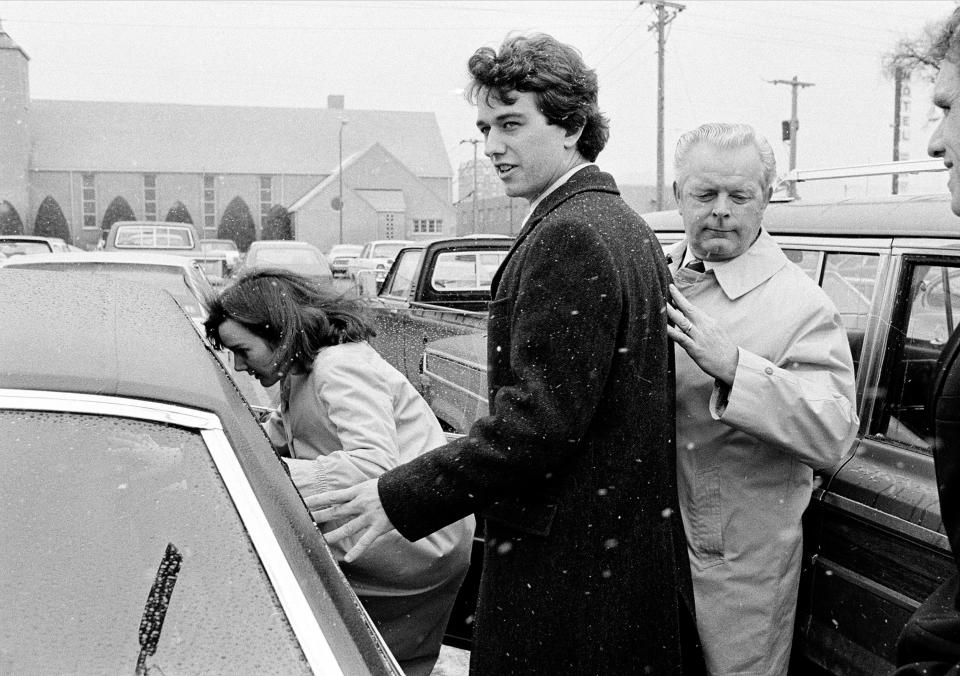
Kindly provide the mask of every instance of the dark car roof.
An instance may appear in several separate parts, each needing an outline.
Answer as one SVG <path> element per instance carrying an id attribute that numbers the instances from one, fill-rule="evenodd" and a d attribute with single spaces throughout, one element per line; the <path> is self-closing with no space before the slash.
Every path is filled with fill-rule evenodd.
<path id="1" fill-rule="evenodd" d="M 767 208 L 763 218 L 763 227 L 772 234 L 791 235 L 816 235 L 856 237 L 925 237 L 960 238 L 960 219 L 950 211 L 950 194 L 937 194 L 848 199 L 828 201 L 813 201 L 773 202 Z M 676 209 L 643 214 L 643 219 L 657 232 L 683 231 L 682 220 Z"/>
<path id="2" fill-rule="evenodd" d="M 294 556 L 288 561 L 295 572 L 317 582 L 306 600 L 326 623 L 325 636 L 338 653 L 345 673 L 393 674 L 367 620 L 332 556 L 323 547 L 305 547 L 302 536 L 316 528 L 291 482 L 289 489 L 277 490 L 288 478 L 281 462 L 271 450 L 262 429 L 218 359 L 201 340 L 191 322 L 168 294 L 152 287 L 107 277 L 60 272 L 0 269 L 0 368 L 0 388 L 67 392 L 122 396 L 157 401 L 211 411 L 218 416 L 248 480 L 255 487 L 277 537 Z"/>
<path id="3" fill-rule="evenodd" d="M 224 380 L 214 357 L 205 352 L 191 323 L 169 295 L 144 285 L 101 276 L 21 270 L 2 270 L 0 302 L 0 344 L 17 348 L 0 350 L 0 385 L 4 387 L 127 396 L 200 407 L 218 413 L 231 403 L 226 397 L 211 397 L 211 384 Z"/>

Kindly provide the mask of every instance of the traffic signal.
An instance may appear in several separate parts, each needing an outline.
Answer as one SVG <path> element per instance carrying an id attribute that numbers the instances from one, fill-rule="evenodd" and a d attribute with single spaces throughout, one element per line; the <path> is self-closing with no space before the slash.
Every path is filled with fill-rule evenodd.
<path id="1" fill-rule="evenodd" d="M 782 123 L 782 140 L 787 141 L 791 140 L 791 120 L 783 120 Z"/>

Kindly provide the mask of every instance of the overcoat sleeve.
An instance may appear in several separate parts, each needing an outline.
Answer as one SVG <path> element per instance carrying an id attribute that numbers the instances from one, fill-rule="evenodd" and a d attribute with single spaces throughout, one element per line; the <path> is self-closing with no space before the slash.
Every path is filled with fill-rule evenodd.
<path id="1" fill-rule="evenodd" d="M 805 315 L 799 319 L 786 349 L 776 363 L 740 347 L 739 360 L 732 388 L 717 384 L 709 405 L 714 418 L 778 448 L 815 469 L 832 466 L 843 460 L 851 449 L 859 424 L 855 403 L 855 380 L 849 344 L 839 318 L 831 308 L 808 307 Z"/>
<path id="2" fill-rule="evenodd" d="M 311 460 L 305 459 L 286 460 L 290 465 L 301 464 L 312 476 L 312 484 L 299 487 L 304 496 L 347 487 L 378 476 L 400 463 L 400 451 L 391 394 L 381 375 L 360 360 L 331 360 L 324 363 L 322 376 L 315 378 L 316 386 L 309 394 L 316 399 L 307 403 L 323 410 L 336 430 L 342 447 Z"/>
<path id="3" fill-rule="evenodd" d="M 382 476 L 378 486 L 384 508 L 395 527 L 406 537 L 414 540 L 498 500 L 513 496 L 549 500 L 550 484 L 580 446 L 601 397 L 617 345 L 623 290 L 611 253 L 594 230 L 582 223 L 583 214 L 565 221 L 555 213 L 537 225 L 523 244 L 528 247 L 521 264 L 511 270 L 509 258 L 491 312 L 488 337 L 488 359 L 493 377 L 504 381 L 492 384 L 491 414 L 475 422 L 467 436 L 418 458 Z"/>

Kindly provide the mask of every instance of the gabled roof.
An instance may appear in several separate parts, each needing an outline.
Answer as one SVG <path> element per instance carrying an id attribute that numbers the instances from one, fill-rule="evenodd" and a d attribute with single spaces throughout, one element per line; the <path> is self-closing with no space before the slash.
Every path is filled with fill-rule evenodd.
<path id="1" fill-rule="evenodd" d="M 406 212 L 406 206 L 403 191 L 399 190 L 380 189 L 376 190 L 366 189 L 357 189 L 353 191 L 370 205 L 373 210 L 379 212 Z"/>
<path id="2" fill-rule="evenodd" d="M 33 169 L 40 171 L 89 171 L 284 174 L 330 174 L 337 168 L 339 155 L 338 138 L 342 118 L 348 120 L 342 132 L 344 157 L 379 142 L 419 177 L 452 177 L 452 171 L 434 112 L 426 112 L 222 106 L 116 102 L 33 100 L 31 104 L 31 128 L 34 142 Z"/>
<path id="3" fill-rule="evenodd" d="M 26 53 L 4 30 L 0 22 L 0 49 L 6 49 L 19 51 L 26 60 L 29 60 L 29 56 Z"/>
<path id="4" fill-rule="evenodd" d="M 308 203 L 328 187 L 336 183 L 340 174 L 341 167 L 335 166 L 332 173 L 304 194 L 288 207 L 288 212 L 295 212 Z M 347 169 L 369 151 L 374 146 L 372 145 L 343 159 L 342 166 L 343 170 Z"/>

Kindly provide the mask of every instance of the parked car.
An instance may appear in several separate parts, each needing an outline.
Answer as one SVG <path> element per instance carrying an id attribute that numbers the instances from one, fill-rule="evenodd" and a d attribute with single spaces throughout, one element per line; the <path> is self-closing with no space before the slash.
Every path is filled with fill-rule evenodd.
<path id="1" fill-rule="evenodd" d="M 305 242 L 282 240 L 259 240 L 252 243 L 237 273 L 238 274 L 248 270 L 262 268 L 282 268 L 320 280 L 332 280 L 333 275 L 326 257 L 316 246 Z"/>
<path id="2" fill-rule="evenodd" d="M 103 251 L 112 251 L 163 253 L 190 257 L 199 263 L 208 277 L 214 280 L 222 279 L 227 273 L 225 256 L 218 253 L 208 254 L 202 250 L 192 225 L 187 223 L 144 221 L 118 221 L 111 226 L 104 243 Z"/>
<path id="3" fill-rule="evenodd" d="M 206 303 L 215 293 L 199 263 L 190 258 L 165 254 L 151 253 L 101 252 L 35 254 L 30 256 L 15 256 L 0 262 L 0 266 L 12 270 L 45 270 L 106 275 L 116 279 L 129 280 L 151 285 L 169 292 L 199 328 L 206 316 Z"/>
<path id="4" fill-rule="evenodd" d="M 52 272 L 0 270 L 0 306 L 0 453 L 4 469 L 0 483 L 0 503 L 3 507 L 0 600 L 0 670 L 4 673 L 198 673 L 369 674 L 401 676 L 399 669 L 339 569 L 296 490 L 253 415 L 209 347 L 183 320 L 180 308 L 165 294 L 146 286 L 100 276 L 79 277 Z"/>
<path id="5" fill-rule="evenodd" d="M 397 254 L 401 249 L 414 243 L 408 240 L 390 240 L 376 240 L 368 242 L 364 245 L 359 256 L 349 261 L 346 274 L 351 281 L 357 282 L 361 271 L 374 269 L 377 283 L 382 283 Z"/>
<path id="6" fill-rule="evenodd" d="M 17 255 L 56 252 L 66 252 L 71 250 L 71 246 L 66 243 L 62 238 L 25 235 L 0 235 L 0 252 L 8 256 L 13 256 Z"/>
<path id="7" fill-rule="evenodd" d="M 469 334 L 486 330 L 486 309 L 490 299 L 490 287 L 493 277 L 513 244 L 510 238 L 479 236 L 448 238 L 410 245 L 400 250 L 378 294 L 368 300 L 378 333 L 373 343 L 382 356 L 403 374 L 419 389 L 423 345 L 446 336 Z"/>
<path id="8" fill-rule="evenodd" d="M 226 271 L 231 272 L 239 262 L 241 256 L 238 248 L 235 242 L 229 239 L 200 239 L 200 248 L 203 253 L 207 255 L 220 255 L 224 256 L 226 263 Z"/>
<path id="9" fill-rule="evenodd" d="M 927 408 L 931 382 L 944 342 L 960 324 L 960 221 L 950 211 L 950 195 L 770 203 L 762 226 L 776 238 L 788 257 L 823 287 L 836 306 L 847 331 L 856 371 L 860 428 L 850 459 L 840 466 L 817 472 L 811 502 L 804 518 L 804 561 L 796 624 L 795 655 L 806 667 L 841 676 L 873 676 L 893 671 L 896 640 L 903 625 L 922 600 L 955 570 L 942 523 L 930 444 L 932 435 Z M 483 328 L 427 343 L 423 351 L 421 380 L 425 396 L 447 429 L 462 432 L 487 411 L 486 338 Z M 682 222 L 676 210 L 644 215 L 665 247 L 683 238 Z M 383 330 L 376 339 L 397 340 Z M 464 312 L 464 322 L 473 321 L 473 313 Z M 462 599 L 475 592 L 464 588 Z M 451 309 L 446 320 L 456 321 Z"/>
<path id="10" fill-rule="evenodd" d="M 327 255 L 332 271 L 334 277 L 341 276 L 345 276 L 347 272 L 347 267 L 350 260 L 358 257 L 363 249 L 363 245 L 347 244 L 339 244 L 332 247 Z"/>
<path id="11" fill-rule="evenodd" d="M 118 221 L 111 226 L 104 244 L 104 250 L 110 251 L 147 249 L 153 251 L 161 249 L 180 254 L 190 254 L 200 252 L 200 247 L 193 226 L 189 224 L 147 221 Z"/>

